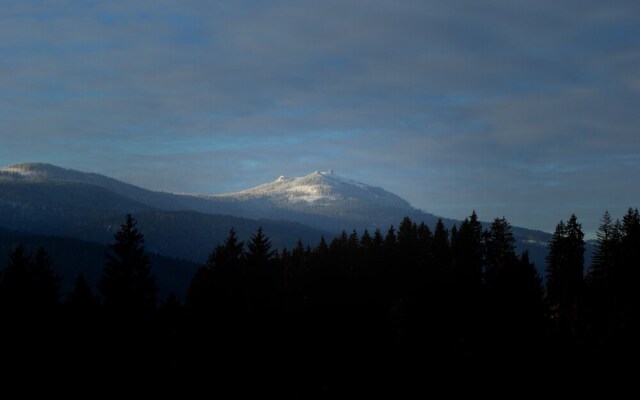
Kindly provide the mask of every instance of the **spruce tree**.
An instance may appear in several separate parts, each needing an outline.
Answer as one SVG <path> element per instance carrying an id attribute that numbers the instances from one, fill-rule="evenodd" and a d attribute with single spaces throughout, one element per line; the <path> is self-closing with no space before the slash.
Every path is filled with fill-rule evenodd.
<path id="1" fill-rule="evenodd" d="M 561 220 L 549 244 L 549 252 L 547 256 L 547 298 L 551 312 L 552 318 L 556 323 L 556 331 L 565 338 L 576 337 L 579 333 L 581 315 L 584 263 L 584 235 L 575 215 L 573 215 L 565 225 Z"/>
<path id="2" fill-rule="evenodd" d="M 434 267 L 444 271 L 449 269 L 451 262 L 451 252 L 449 240 L 449 234 L 440 218 L 437 222 L 434 230 L 432 250 L 434 263 Z"/>
<path id="3" fill-rule="evenodd" d="M 271 248 L 271 241 L 264 235 L 262 227 L 259 227 L 254 235 L 252 235 L 251 239 L 247 245 L 248 249 L 246 256 L 248 266 L 253 269 L 258 273 L 265 269 L 269 268 L 271 262 L 274 254 Z"/>
<path id="4" fill-rule="evenodd" d="M 431 231 L 427 225 L 423 221 L 418 227 L 417 232 L 419 252 L 419 257 L 421 264 L 426 266 L 432 264 L 432 251 L 433 235 Z"/>
<path id="5" fill-rule="evenodd" d="M 0 309 L 4 309 L 9 315 L 24 317 L 35 322 L 45 317 L 50 317 L 55 309 L 59 302 L 59 279 L 51 267 L 51 259 L 41 246 L 33 258 L 26 254 L 24 248 L 20 243 L 10 255 L 8 267 L 0 272 Z"/>
<path id="6" fill-rule="evenodd" d="M 615 284 L 617 320 L 617 325 L 621 330 L 620 334 L 625 338 L 631 338 L 640 334 L 640 292 L 637 287 L 640 280 L 640 214 L 637 209 L 629 208 L 622 221 L 621 230 L 620 264 L 616 269 Z"/>
<path id="7" fill-rule="evenodd" d="M 485 275 L 488 306 L 486 311 L 488 322 L 489 343 L 493 343 L 493 347 L 504 357 L 522 357 L 518 352 L 524 352 L 528 355 L 534 354 L 535 344 L 542 334 L 543 322 L 540 281 L 526 251 L 519 259 L 515 253 L 515 241 L 511 226 L 505 218 L 496 218 L 491 225 L 485 236 L 486 256 L 486 275 Z"/>
<path id="8" fill-rule="evenodd" d="M 43 247 L 39 247 L 30 264 L 30 270 L 32 289 L 33 293 L 32 298 L 38 308 L 49 308 L 53 307 L 59 303 L 60 295 L 60 279 L 56 274 L 52 268 L 52 261 L 50 257 Z"/>
<path id="9" fill-rule="evenodd" d="M 482 227 L 474 210 L 471 216 L 463 221 L 456 236 L 455 245 L 452 243 L 454 254 L 454 272 L 457 283 L 461 285 L 462 291 L 466 293 L 478 291 L 482 284 L 482 274 L 484 255 Z"/>
<path id="10" fill-rule="evenodd" d="M 4 310 L 4 312 L 16 315 L 27 312 L 32 302 L 31 283 L 29 270 L 30 258 L 25 254 L 25 250 L 21 243 L 10 253 L 8 266 L 0 272 L 0 310 Z"/>
<path id="11" fill-rule="evenodd" d="M 566 255 L 565 249 L 566 245 L 566 226 L 562 219 L 556 227 L 548 246 L 548 253 L 546 257 L 546 278 L 547 298 L 552 308 L 556 307 L 564 296 L 564 289 L 563 285 L 565 280 L 564 275 L 564 267 Z"/>
<path id="12" fill-rule="evenodd" d="M 151 273 L 150 263 L 144 249 L 144 236 L 136 227 L 137 221 L 128 213 L 125 223 L 121 225 L 120 230 L 114 234 L 115 242 L 109 246 L 110 250 L 107 254 L 107 260 L 102 277 L 99 283 L 98 287 L 102 295 L 105 306 L 111 311 L 121 315 L 133 315 L 147 314 L 153 311 L 156 305 L 156 292 L 155 279 Z"/>
<path id="13" fill-rule="evenodd" d="M 251 238 L 247 245 L 246 262 L 245 291 L 246 299 L 251 310 L 256 310 L 265 306 L 274 297 L 277 276 L 274 267 L 274 253 L 271 249 L 271 243 L 268 237 L 265 236 L 261 226 Z"/>
<path id="14" fill-rule="evenodd" d="M 504 217 L 495 219 L 490 228 L 486 237 L 486 265 L 488 278 L 495 273 L 499 273 L 499 270 L 512 262 L 515 257 L 515 239 L 510 225 Z"/>
<path id="15" fill-rule="evenodd" d="M 218 245 L 208 256 L 206 264 L 197 270 L 191 282 L 187 295 L 187 305 L 199 314 L 212 311 L 216 313 L 235 313 L 241 302 L 241 276 L 243 272 L 244 262 L 243 242 L 238 241 L 237 234 L 234 228 L 231 228 L 223 245 Z"/>
<path id="16" fill-rule="evenodd" d="M 395 253 L 397 244 L 397 240 L 396 231 L 392 224 L 386 233 L 384 240 L 384 246 L 389 255 Z"/>
<path id="17" fill-rule="evenodd" d="M 596 248 L 590 269 L 585 279 L 586 293 L 585 303 L 587 310 L 590 333 L 596 341 L 601 342 L 605 339 L 608 333 L 608 327 L 612 322 L 613 299 L 612 284 L 612 277 L 615 273 L 620 244 L 620 235 L 617 231 L 617 224 L 613 222 L 609 212 L 605 211 L 601 219 L 601 223 L 596 234 L 597 239 Z"/>
<path id="18" fill-rule="evenodd" d="M 370 235 L 367 229 L 365 229 L 360 239 L 359 247 L 361 248 L 365 257 L 370 254 L 370 252 L 373 246 L 373 240 Z"/>

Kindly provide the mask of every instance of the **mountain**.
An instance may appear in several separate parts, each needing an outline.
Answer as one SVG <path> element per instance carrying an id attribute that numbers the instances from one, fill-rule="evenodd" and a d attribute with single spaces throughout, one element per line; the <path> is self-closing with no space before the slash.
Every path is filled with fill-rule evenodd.
<path id="1" fill-rule="evenodd" d="M 271 182 L 239 192 L 215 195 L 190 195 L 151 191 L 98 174 L 81 172 L 41 163 L 23 163 L 0 169 L 0 226 L 31 232 L 66 236 L 103 243 L 109 242 L 125 213 L 133 213 L 139 220 L 141 229 L 147 237 L 149 248 L 161 254 L 202 262 L 214 245 L 222 241 L 231 227 L 235 226 L 245 241 L 259 224 L 272 239 L 276 248 L 292 247 L 299 238 L 308 244 L 316 244 L 322 234 L 329 238 L 343 230 L 382 229 L 383 233 L 392 225 L 396 226 L 406 216 L 417 222 L 425 221 L 432 229 L 439 217 L 416 208 L 400 197 L 381 188 L 344 178 L 331 171 L 317 171 L 305 176 L 292 178 L 281 176 Z M 528 250 L 542 273 L 549 234 L 544 232 L 514 227 L 518 250 Z M 444 224 L 450 227 L 460 222 L 442 217 Z"/>
<path id="2" fill-rule="evenodd" d="M 215 212 L 219 207 L 210 201 L 199 197 L 155 192 L 124 183 L 105 176 L 69 170 L 46 164 L 29 163 L 16 165 L 0 169 L 0 226 L 12 230 L 37 234 L 63 236 L 102 244 L 110 243 L 127 213 L 132 213 L 138 220 L 140 229 L 145 235 L 148 250 L 161 255 L 186 259 L 202 264 L 213 247 L 222 242 L 232 227 L 236 229 L 241 240 L 248 240 L 258 226 L 262 226 L 266 234 L 271 238 L 274 248 L 291 247 L 300 239 L 307 243 L 316 243 L 323 234 L 328 237 L 332 234 L 294 222 L 279 220 L 254 220 Z"/>
<path id="3" fill-rule="evenodd" d="M 435 224 L 437 217 L 414 208 L 404 199 L 381 188 L 357 182 L 340 177 L 332 171 L 320 172 L 316 171 L 306 176 L 293 178 L 280 177 L 272 182 L 239 192 L 204 197 L 228 210 L 234 215 L 241 215 L 251 218 L 280 218 L 297 221 L 313 227 L 337 233 L 344 229 L 348 231 L 355 229 L 361 231 L 365 229 L 373 230 L 377 228 L 385 230 L 391 225 L 397 225 L 406 215 L 417 221 L 424 221 L 431 225 Z"/>
<path id="4" fill-rule="evenodd" d="M 340 176 L 330 171 L 316 171 L 306 176 L 293 178 L 281 176 L 272 182 L 239 192 L 204 197 L 219 204 L 234 215 L 241 215 L 253 218 L 281 218 L 300 222 L 310 226 L 332 232 L 355 229 L 359 231 L 380 229 L 384 231 L 392 225 L 397 226 L 406 215 L 416 222 L 424 222 L 433 229 L 438 219 L 441 219 L 448 228 L 461 222 L 452 219 L 440 217 L 413 207 L 409 202 L 396 195 L 381 188 L 354 181 Z M 529 250 L 531 260 L 539 266 L 540 274 L 544 275 L 543 269 L 550 235 L 545 232 L 518 227 L 513 227 L 519 251 Z M 486 222 L 482 225 L 488 229 L 490 224 Z"/>
<path id="5" fill-rule="evenodd" d="M 5 265 L 9 254 L 17 244 L 22 244 L 28 254 L 34 254 L 40 246 L 45 248 L 52 260 L 54 271 L 61 277 L 61 289 L 65 295 L 71 292 L 77 276 L 81 273 L 91 285 L 95 295 L 97 292 L 97 283 L 102 275 L 105 262 L 106 245 L 68 238 L 13 231 L 0 228 L 0 265 Z M 158 289 L 159 299 L 163 299 L 172 291 L 181 297 L 185 295 L 192 276 L 198 266 L 198 263 L 162 256 L 151 252 L 149 255 L 152 271 L 155 276 Z"/>
<path id="6" fill-rule="evenodd" d="M 127 206 L 134 210 L 141 208 L 148 209 L 156 209 L 168 211 L 177 211 L 188 210 L 209 213 L 217 213 L 216 205 L 198 196 L 194 196 L 152 191 L 99 174 L 83 172 L 63 168 L 49 164 L 41 163 L 22 163 L 0 169 L 0 184 L 5 184 L 11 182 L 17 185 L 21 184 L 33 186 L 34 184 L 41 185 L 74 185 L 83 189 L 90 185 L 93 189 L 99 188 L 109 192 L 109 203 L 114 203 L 118 207 L 122 206 L 122 198 L 131 203 Z"/>

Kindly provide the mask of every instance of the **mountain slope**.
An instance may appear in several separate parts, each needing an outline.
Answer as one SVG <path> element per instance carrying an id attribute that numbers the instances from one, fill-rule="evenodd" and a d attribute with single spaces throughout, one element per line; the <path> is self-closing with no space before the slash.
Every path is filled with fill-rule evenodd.
<path id="1" fill-rule="evenodd" d="M 373 230 L 377 228 L 385 230 L 391 225 L 397 225 L 406 215 L 417 221 L 423 221 L 432 226 L 439 219 L 435 215 L 426 213 L 411 206 L 409 202 L 381 188 L 342 178 L 331 171 L 325 172 L 316 171 L 306 176 L 294 178 L 280 177 L 274 181 L 254 188 L 239 192 L 205 197 L 220 205 L 235 215 L 242 215 L 253 218 L 279 218 L 296 221 L 321 229 L 336 232 L 355 229 L 361 231 L 365 229 Z"/>
<path id="2" fill-rule="evenodd" d="M 324 172 L 316 171 L 306 176 L 294 178 L 288 178 L 281 176 L 276 180 L 245 191 L 214 196 L 208 198 L 246 200 L 255 199 L 268 199 L 275 204 L 286 206 L 306 206 L 314 208 L 329 206 L 343 202 L 358 201 L 364 203 L 382 205 L 399 208 L 411 208 L 410 204 L 404 199 L 381 188 L 342 178 L 337 175 L 331 170 Z"/>
<path id="3" fill-rule="evenodd" d="M 92 286 L 93 294 L 98 294 L 96 286 L 102 274 L 106 259 L 105 254 L 108 248 L 105 244 L 95 243 L 67 238 L 12 231 L 0 228 L 0 269 L 4 268 L 10 253 L 18 243 L 23 244 L 27 254 L 34 254 L 39 247 L 43 246 L 51 257 L 55 272 L 62 278 L 61 285 L 62 292 L 66 295 L 73 290 L 73 286 L 78 275 L 82 274 Z M 197 267 L 197 263 L 157 255 L 152 252 L 149 254 L 152 272 L 156 277 L 160 300 L 164 299 L 172 290 L 181 297 L 185 294 L 191 279 Z"/>
<path id="4" fill-rule="evenodd" d="M 182 195 L 148 190 L 101 175 L 70 170 L 48 164 L 27 163 L 0 168 L 0 225 L 16 229 L 48 234 L 65 235 L 87 240 L 107 241 L 125 213 L 131 212 L 142 219 L 151 243 L 163 254 L 186 257 L 200 262 L 208 250 L 221 241 L 231 226 L 241 227 L 247 239 L 251 230 L 261 224 L 272 238 L 276 247 L 291 246 L 300 238 L 313 245 L 323 233 L 328 238 L 344 230 L 382 229 L 383 233 L 392 225 L 396 226 L 406 216 L 417 222 L 425 221 L 432 229 L 439 217 L 412 207 L 409 202 L 381 188 L 343 178 L 331 171 L 319 172 L 296 178 L 280 177 L 272 182 L 239 192 L 217 195 Z M 549 233 L 514 227 L 519 250 L 529 250 L 533 259 L 539 267 L 543 266 Z M 443 218 L 445 225 L 450 227 L 460 222 Z M 178 239 L 171 238 L 171 232 L 182 232 Z M 207 251 L 204 245 L 208 241 Z"/>
<path id="5" fill-rule="evenodd" d="M 147 209 L 151 208 L 172 211 L 189 210 L 212 213 L 216 213 L 215 205 L 197 196 L 183 195 L 171 193 L 153 191 L 120 181 L 100 174 L 83 172 L 59 167 L 54 165 L 42 163 L 24 163 L 0 168 L 0 184 L 8 182 L 31 184 L 55 183 L 62 184 L 82 184 L 100 188 L 133 201 L 140 204 L 144 204 Z"/>
<path id="6" fill-rule="evenodd" d="M 205 203 L 211 210 L 217 206 L 206 199 L 153 192 L 98 175 L 68 170 L 45 164 L 21 164 L 0 169 L 0 226 L 13 230 L 44 235 L 55 235 L 101 243 L 109 243 L 127 213 L 133 213 L 140 223 L 139 227 L 147 237 L 148 250 L 172 257 L 179 257 L 197 262 L 204 262 L 209 252 L 226 237 L 230 228 L 235 227 L 241 240 L 248 240 L 259 225 L 272 239 L 274 248 L 291 247 L 300 239 L 307 243 L 316 243 L 323 234 L 329 238 L 331 234 L 293 222 L 263 219 L 259 220 L 194 211 L 190 204 L 177 204 L 170 199 L 186 197 L 194 200 L 192 204 Z M 168 199 L 172 206 L 163 208 L 157 199 Z"/>

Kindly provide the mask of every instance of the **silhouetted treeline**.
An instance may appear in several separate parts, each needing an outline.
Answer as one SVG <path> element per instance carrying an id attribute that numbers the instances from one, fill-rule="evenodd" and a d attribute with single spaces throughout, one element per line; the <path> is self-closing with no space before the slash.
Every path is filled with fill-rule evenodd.
<path id="1" fill-rule="evenodd" d="M 517 254 L 511 226 L 505 218 L 498 218 L 484 231 L 475 212 L 449 231 L 440 220 L 433 228 L 406 218 L 386 231 L 344 232 L 328 243 L 322 238 L 318 244 L 299 243 L 292 249 L 274 250 L 262 227 L 244 244 L 232 229 L 224 242 L 214 247 L 206 263 L 195 274 L 184 302 L 173 294 L 158 304 L 152 268 L 144 251 L 144 238 L 132 216 L 127 216 L 105 258 L 104 273 L 96 293 L 82 276 L 77 277 L 75 289 L 67 299 L 60 299 L 59 280 L 44 248 L 29 256 L 20 245 L 14 249 L 0 275 L 0 317 L 3 323 L 2 342 L 15 344 L 8 357 L 20 362 L 43 359 L 54 366 L 56 357 L 66 357 L 75 367 L 69 372 L 82 373 L 90 369 L 134 383 L 161 391 L 171 388 L 179 391 L 207 387 L 213 392 L 232 390 L 238 393 L 268 391 L 305 397 L 338 393 L 342 390 L 396 391 L 427 378 L 421 371 L 439 371 L 429 378 L 461 379 L 463 373 L 479 375 L 486 360 L 504 366 L 558 366 L 605 362 L 637 354 L 640 313 L 639 267 L 640 259 L 640 215 L 633 208 L 618 222 L 605 212 L 597 238 L 597 252 L 592 266 L 584 266 L 584 234 L 575 215 L 559 223 L 548 246 L 547 281 L 544 287 L 527 253 Z"/>

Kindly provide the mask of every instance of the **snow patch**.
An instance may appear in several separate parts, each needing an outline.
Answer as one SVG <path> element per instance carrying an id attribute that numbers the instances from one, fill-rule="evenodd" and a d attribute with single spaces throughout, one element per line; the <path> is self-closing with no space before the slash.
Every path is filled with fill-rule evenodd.
<path id="1" fill-rule="evenodd" d="M 38 175 L 38 172 L 33 170 L 29 170 L 24 168 L 12 166 L 13 167 L 8 167 L 0 168 L 0 172 L 3 172 L 13 174 L 18 174 L 26 177 Z"/>
<path id="2" fill-rule="evenodd" d="M 335 196 L 326 195 L 323 191 L 321 187 L 317 185 L 297 185 L 286 190 L 286 192 L 290 194 L 288 198 L 290 202 L 295 202 L 304 201 L 309 203 L 313 203 L 322 200 L 336 200 Z"/>
<path id="3" fill-rule="evenodd" d="M 379 205 L 410 209 L 410 204 L 399 197 L 380 188 L 353 181 L 336 175 L 332 169 L 325 171 L 315 171 L 307 176 L 291 178 L 280 177 L 272 182 L 239 192 L 216 195 L 205 197 L 214 198 L 235 199 L 240 201 L 254 199 L 263 199 L 284 207 L 292 206 L 297 208 L 301 205 L 318 206 L 339 205 L 344 202 Z"/>

